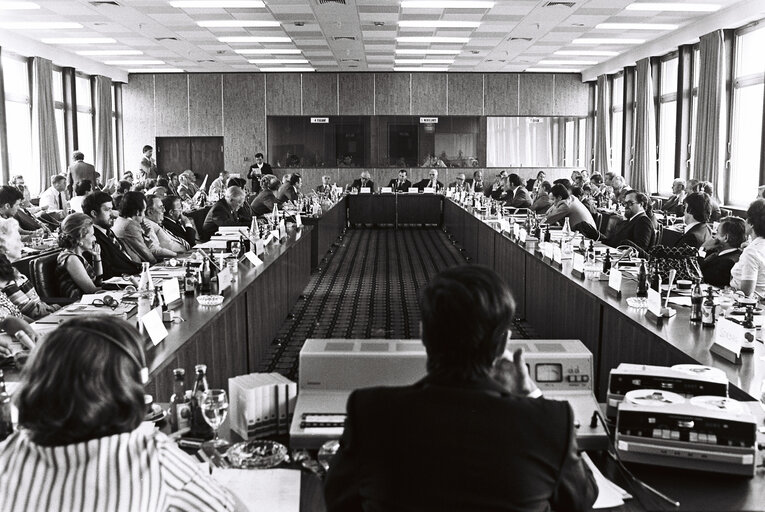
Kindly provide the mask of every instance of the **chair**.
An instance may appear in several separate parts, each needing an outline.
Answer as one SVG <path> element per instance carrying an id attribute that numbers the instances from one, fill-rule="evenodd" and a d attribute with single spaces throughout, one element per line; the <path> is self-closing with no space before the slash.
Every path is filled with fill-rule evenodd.
<path id="1" fill-rule="evenodd" d="M 61 297 L 58 287 L 58 280 L 56 275 L 57 259 L 59 252 L 43 255 L 32 260 L 29 265 L 31 274 L 30 279 L 41 300 L 49 304 L 70 304 L 76 302 L 76 299 L 65 297 Z"/>
<path id="2" fill-rule="evenodd" d="M 721 219 L 732 215 L 732 210 L 723 208 L 720 208 L 720 217 Z"/>

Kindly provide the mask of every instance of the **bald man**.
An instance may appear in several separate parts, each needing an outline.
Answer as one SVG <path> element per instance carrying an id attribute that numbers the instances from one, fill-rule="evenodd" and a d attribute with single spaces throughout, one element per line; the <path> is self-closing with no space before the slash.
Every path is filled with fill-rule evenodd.
<path id="1" fill-rule="evenodd" d="M 207 240 L 218 231 L 221 226 L 250 226 L 252 214 L 249 207 L 245 206 L 245 194 L 241 187 L 233 186 L 226 189 L 224 196 L 213 205 L 207 214 L 203 226 L 203 239 Z"/>

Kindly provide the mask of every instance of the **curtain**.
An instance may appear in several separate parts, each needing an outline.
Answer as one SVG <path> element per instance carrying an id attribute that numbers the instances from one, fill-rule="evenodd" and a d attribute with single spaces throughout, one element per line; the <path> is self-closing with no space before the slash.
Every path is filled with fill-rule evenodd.
<path id="1" fill-rule="evenodd" d="M 653 87 L 650 58 L 646 58 L 637 62 L 636 70 L 635 129 L 633 136 L 634 153 L 630 186 L 636 190 L 650 194 L 656 190 L 657 177 L 655 108 L 653 94 Z"/>
<path id="2" fill-rule="evenodd" d="M 713 184 L 716 196 L 720 186 L 720 180 L 725 152 L 724 144 L 726 139 L 725 114 L 725 55 L 722 29 L 700 37 L 700 70 L 698 92 L 697 123 L 696 128 L 694 166 L 695 177 L 701 181 L 708 181 Z"/>
<path id="3" fill-rule="evenodd" d="M 609 85 L 606 74 L 597 77 L 597 99 L 595 147 L 594 170 L 599 172 L 603 175 L 610 170 L 610 122 Z"/>
<path id="4" fill-rule="evenodd" d="M 554 166 L 553 151 L 553 130 L 554 118 L 546 117 L 487 117 L 487 167 L 514 167 L 518 166 L 541 167 Z"/>
<path id="5" fill-rule="evenodd" d="M 115 168 L 115 164 L 113 161 L 113 121 L 112 114 L 113 110 L 112 101 L 112 83 L 111 79 L 103 76 L 95 76 L 95 113 L 96 139 L 95 162 L 97 171 L 101 174 L 101 181 L 105 184 L 108 179 L 116 177 Z"/>
<path id="6" fill-rule="evenodd" d="M 5 97 L 4 90 L 4 79 L 2 61 L 0 58 L 0 172 L 1 170 L 0 178 L 3 184 L 8 183 L 10 178 L 9 173 L 9 163 L 8 144 L 6 126 Z M 0 56 L 2 56 L 2 48 L 0 48 Z"/>
<path id="7" fill-rule="evenodd" d="M 33 123 L 32 127 L 33 141 L 33 152 L 36 166 L 39 170 L 41 190 L 45 190 L 50 182 L 50 177 L 61 173 L 62 169 L 59 152 L 58 137 L 56 127 L 53 93 L 52 64 L 50 60 L 36 57 L 32 61 L 33 87 L 32 105 L 33 109 Z"/>

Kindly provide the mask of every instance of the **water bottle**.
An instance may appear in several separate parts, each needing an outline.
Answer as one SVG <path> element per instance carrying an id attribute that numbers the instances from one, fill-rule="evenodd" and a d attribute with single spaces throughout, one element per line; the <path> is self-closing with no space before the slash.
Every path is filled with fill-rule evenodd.
<path id="1" fill-rule="evenodd" d="M 142 262 L 142 269 L 138 289 L 138 310 L 137 314 L 139 319 L 141 318 L 151 310 L 153 306 L 155 297 L 155 287 L 150 272 L 148 262 Z"/>

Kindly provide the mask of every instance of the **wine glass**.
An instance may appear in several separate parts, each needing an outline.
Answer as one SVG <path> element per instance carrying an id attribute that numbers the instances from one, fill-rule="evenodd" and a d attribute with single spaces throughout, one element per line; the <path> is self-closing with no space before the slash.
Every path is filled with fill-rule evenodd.
<path id="1" fill-rule="evenodd" d="M 232 242 L 231 243 L 231 253 L 233 257 L 238 259 L 239 255 L 241 251 L 241 242 L 239 241 L 234 241 Z"/>
<path id="2" fill-rule="evenodd" d="M 228 441 L 223 440 L 218 437 L 218 430 L 225 419 L 227 415 L 229 404 L 227 395 L 225 390 L 221 389 L 211 389 L 203 393 L 201 407 L 204 419 L 214 431 L 214 436 L 213 440 L 207 443 L 219 451 L 229 445 Z"/>

